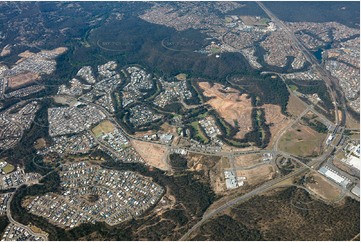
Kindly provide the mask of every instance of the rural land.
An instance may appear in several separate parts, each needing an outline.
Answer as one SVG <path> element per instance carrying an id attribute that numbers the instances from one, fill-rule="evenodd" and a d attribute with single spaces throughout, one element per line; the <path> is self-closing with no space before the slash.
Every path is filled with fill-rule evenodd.
<path id="1" fill-rule="evenodd" d="M 0 2 L 0 183 L 0 236 L 2 241 L 127 240 L 207 240 L 211 241 L 270 240 L 321 240 L 330 241 L 360 240 L 360 2 L 180 2 Z"/>

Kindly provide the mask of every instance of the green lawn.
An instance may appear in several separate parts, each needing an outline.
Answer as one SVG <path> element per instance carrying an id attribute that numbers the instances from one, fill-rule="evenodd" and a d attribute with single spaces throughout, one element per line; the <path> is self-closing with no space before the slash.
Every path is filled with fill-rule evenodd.
<path id="1" fill-rule="evenodd" d="M 289 85 L 289 87 L 292 92 L 297 91 L 298 87 L 297 89 L 297 86 L 293 85 Z"/>
<path id="2" fill-rule="evenodd" d="M 197 133 L 195 136 L 196 137 L 198 137 L 202 142 L 203 143 L 208 143 L 210 141 L 206 135 L 204 133 L 201 127 L 198 122 L 199 121 L 195 121 L 191 123 L 191 125 Z"/>
<path id="3" fill-rule="evenodd" d="M 15 168 L 13 165 L 9 164 L 8 164 L 2 169 L 5 174 L 7 174 L 13 171 Z"/>

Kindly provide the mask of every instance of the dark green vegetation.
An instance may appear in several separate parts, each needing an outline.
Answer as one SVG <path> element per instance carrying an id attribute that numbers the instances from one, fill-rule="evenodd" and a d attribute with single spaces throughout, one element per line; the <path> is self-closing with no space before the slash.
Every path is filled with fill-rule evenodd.
<path id="1" fill-rule="evenodd" d="M 252 99 L 252 104 L 255 106 L 260 106 L 264 104 L 273 104 L 281 106 L 281 112 L 285 113 L 289 97 L 289 93 L 286 86 L 282 80 L 278 76 L 274 78 L 270 75 L 234 75 L 228 78 L 227 78 L 230 84 L 235 88 L 241 91 L 241 93 L 247 93 Z"/>
<path id="2" fill-rule="evenodd" d="M 253 141 L 257 147 L 265 148 L 268 144 L 270 140 L 271 136 L 269 125 L 266 124 L 265 115 L 264 109 L 260 108 L 258 109 L 254 108 L 252 111 L 252 122 L 253 130 L 245 135 L 244 141 Z"/>
<path id="3" fill-rule="evenodd" d="M 226 215 L 221 215 L 216 219 L 211 222 L 205 224 L 200 230 L 200 234 L 196 236 L 193 240 L 198 240 L 229 241 L 235 240 L 238 241 L 244 241 L 246 240 L 257 241 L 261 239 L 260 231 L 254 229 L 250 229 L 241 223 L 238 223 L 237 221 Z M 211 232 L 211 234 L 208 233 Z"/>
<path id="4" fill-rule="evenodd" d="M 302 80 L 294 80 L 292 81 L 287 81 L 288 86 L 289 85 L 294 85 L 297 87 L 297 91 L 303 94 L 317 94 L 322 101 L 323 102 L 319 105 L 327 110 L 335 108 L 334 107 L 330 96 L 327 90 L 327 88 L 324 82 L 322 81 L 318 81 L 306 82 Z"/>
<path id="5" fill-rule="evenodd" d="M 302 189 L 292 187 L 267 196 L 266 195 L 258 196 L 232 209 L 229 214 L 222 215 L 204 224 L 195 234 L 194 240 L 290 240 L 350 240 L 359 233 L 360 221 L 360 217 L 359 202 L 348 198 L 347 197 L 343 205 L 337 206 L 328 205 L 320 201 L 313 199 L 307 192 Z"/>
<path id="6" fill-rule="evenodd" d="M 105 24 L 91 32 L 88 37 L 89 48 L 84 48 L 80 46 L 74 49 L 74 53 L 73 57 L 70 61 L 74 64 L 81 65 L 97 62 L 104 62 L 104 59 L 111 60 L 116 60 L 120 65 L 135 64 L 139 64 L 146 67 L 152 72 L 159 73 L 160 75 L 173 76 L 180 72 L 188 74 L 189 77 L 200 76 L 219 80 L 235 72 L 241 73 L 248 72 L 249 65 L 241 54 L 225 54 L 220 58 L 216 58 L 189 51 L 176 51 L 165 48 L 164 42 L 171 41 L 178 48 L 192 49 L 201 47 L 203 45 L 202 40 L 205 36 L 198 31 L 194 30 L 190 30 L 178 32 L 171 28 L 149 23 L 135 17 L 131 17 L 118 22 L 113 21 Z M 179 35 L 188 40 L 184 42 L 174 37 Z"/>
<path id="7" fill-rule="evenodd" d="M 177 154 L 171 154 L 170 157 L 170 165 L 171 165 L 173 169 L 181 171 L 182 170 L 184 170 L 188 168 L 187 165 L 188 161 L 184 156 Z"/>
<path id="8" fill-rule="evenodd" d="M 326 125 L 325 125 L 321 122 L 315 119 L 314 119 L 307 117 L 303 116 L 301 120 L 307 125 L 319 133 L 327 133 L 328 129 Z"/>
<path id="9" fill-rule="evenodd" d="M 7 217 L 8 216 L 0 216 L 0 234 L 4 234 L 2 233 L 4 232 L 6 227 L 9 223 L 9 221 Z"/>

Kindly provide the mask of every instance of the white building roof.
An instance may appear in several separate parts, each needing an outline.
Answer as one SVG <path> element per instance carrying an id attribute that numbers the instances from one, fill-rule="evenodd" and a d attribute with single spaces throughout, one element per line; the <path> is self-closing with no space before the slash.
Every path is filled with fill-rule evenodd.
<path id="1" fill-rule="evenodd" d="M 344 186 L 348 186 L 347 185 L 349 182 L 350 181 L 346 179 L 337 174 L 335 171 L 330 170 L 325 167 L 321 167 L 319 170 L 319 172 L 327 177 Z"/>
<path id="2" fill-rule="evenodd" d="M 360 170 L 360 158 L 358 158 L 354 156 L 350 156 L 350 157 L 347 161 L 348 164 L 354 167 L 359 170 Z"/>

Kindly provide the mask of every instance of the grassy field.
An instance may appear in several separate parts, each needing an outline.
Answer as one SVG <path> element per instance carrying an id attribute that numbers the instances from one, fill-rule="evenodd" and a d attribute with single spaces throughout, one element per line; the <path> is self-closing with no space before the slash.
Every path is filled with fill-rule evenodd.
<path id="1" fill-rule="evenodd" d="M 7 174 L 13 171 L 15 168 L 13 165 L 9 164 L 8 164 L 2 169 L 5 174 Z"/>
<path id="2" fill-rule="evenodd" d="M 298 99 L 293 95 L 290 95 L 290 96 L 287 107 L 287 112 L 294 116 L 297 116 L 301 114 L 306 108 L 306 106 Z"/>
<path id="3" fill-rule="evenodd" d="M 258 163 L 262 162 L 262 155 L 260 154 L 244 154 L 246 155 L 241 155 L 234 158 L 234 163 L 235 167 L 246 167 L 258 164 Z"/>
<path id="4" fill-rule="evenodd" d="M 92 130 L 92 131 L 96 137 L 99 137 L 106 133 L 110 133 L 114 131 L 115 127 L 109 120 L 104 120 L 106 121 L 103 121 L 95 127 Z"/>
<path id="5" fill-rule="evenodd" d="M 200 126 L 201 125 L 197 122 L 199 121 L 195 121 L 191 123 L 191 125 L 197 133 L 195 136 L 196 137 L 198 137 L 202 142 L 203 143 L 208 143 L 210 141 L 206 135 L 205 136 L 204 132 Z"/>
<path id="6" fill-rule="evenodd" d="M 296 91 L 298 89 L 297 86 L 293 85 L 289 85 L 290 90 L 292 91 Z"/>
<path id="7" fill-rule="evenodd" d="M 328 134 L 323 134 L 319 133 L 307 126 L 299 124 L 296 124 L 287 131 L 281 138 L 279 144 L 280 149 L 286 152 L 303 157 L 317 156 L 321 153 L 324 141 L 327 135 Z"/>
<path id="8" fill-rule="evenodd" d="M 306 184 L 306 187 L 322 198 L 329 201 L 333 201 L 337 199 L 341 194 L 341 189 L 340 189 L 333 184 L 324 177 L 319 174 L 315 173 L 312 173 L 309 177 L 310 181 Z"/>

